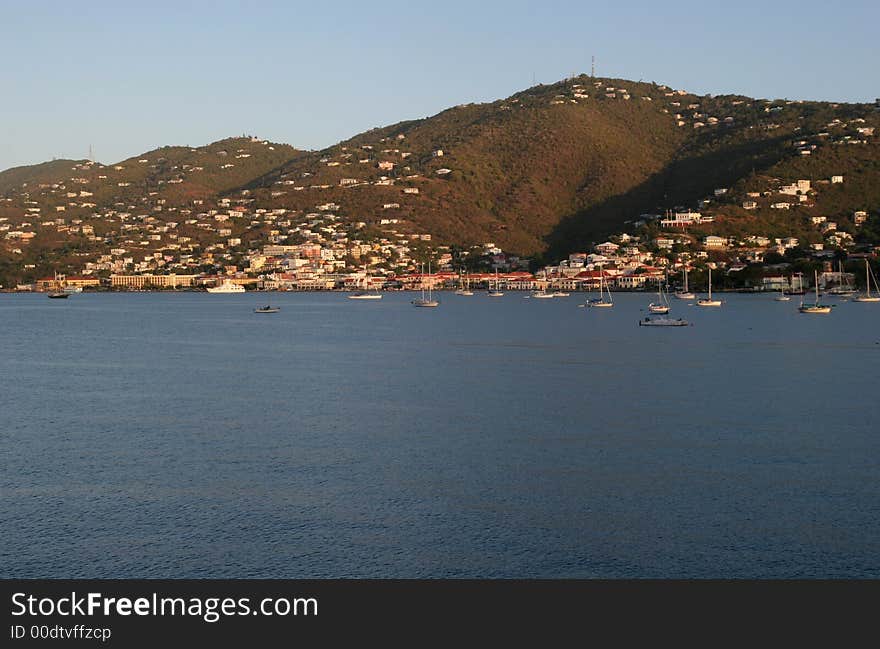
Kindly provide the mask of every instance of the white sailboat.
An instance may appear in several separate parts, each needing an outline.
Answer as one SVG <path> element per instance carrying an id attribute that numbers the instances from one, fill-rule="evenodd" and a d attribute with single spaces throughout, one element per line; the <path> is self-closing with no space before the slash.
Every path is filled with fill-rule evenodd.
<path id="1" fill-rule="evenodd" d="M 500 290 L 500 287 L 498 275 L 498 271 L 496 269 L 495 276 L 494 289 L 490 279 L 490 285 L 487 294 L 490 297 L 500 297 L 504 295 L 504 292 Z"/>
<path id="2" fill-rule="evenodd" d="M 702 307 L 720 307 L 722 304 L 721 300 L 713 300 L 712 295 L 711 268 L 708 268 L 708 298 L 704 298 L 697 301 L 696 304 Z"/>
<path id="3" fill-rule="evenodd" d="M 432 284 L 428 283 L 428 290 L 426 296 L 425 287 L 424 265 L 422 268 L 421 297 L 413 300 L 411 303 L 416 307 L 439 307 L 439 300 L 434 300 L 432 293 Z M 430 261 L 428 267 L 428 273 L 430 276 Z"/>
<path id="4" fill-rule="evenodd" d="M 819 299 L 818 276 L 818 271 L 814 271 L 814 275 L 816 302 L 811 304 L 803 302 L 803 297 L 799 308 L 799 312 L 807 314 L 826 314 L 831 312 L 831 306 L 820 304 Z"/>
<path id="5" fill-rule="evenodd" d="M 868 260 L 865 258 L 866 272 L 866 291 L 864 295 L 859 295 L 852 299 L 855 302 L 860 302 L 864 303 L 871 302 L 880 302 L 880 289 L 871 269 Z M 877 291 L 877 295 L 872 295 L 871 290 L 871 282 L 873 280 L 875 291 Z"/>
<path id="6" fill-rule="evenodd" d="M 383 297 L 376 287 L 372 293 L 364 290 L 353 293 L 347 296 L 348 299 L 357 300 L 379 300 Z M 365 289 L 370 283 L 369 278 L 365 277 L 363 282 Z"/>
<path id="7" fill-rule="evenodd" d="M 528 297 L 539 299 L 552 299 L 556 295 L 552 292 L 546 291 L 549 281 L 545 279 L 545 280 L 538 282 L 539 288 L 531 293 Z"/>
<path id="8" fill-rule="evenodd" d="M 610 289 L 606 289 L 604 282 L 604 272 L 602 266 L 599 266 L 600 280 L 600 298 L 588 300 L 587 305 L 591 307 L 606 308 L 614 307 Z"/>
<path id="9" fill-rule="evenodd" d="M 786 301 L 790 301 L 790 296 L 786 295 L 784 291 L 784 288 L 780 288 L 780 294 L 773 299 L 776 301 L 784 302 Z"/>
<path id="10" fill-rule="evenodd" d="M 844 300 L 856 294 L 857 292 L 855 288 L 850 284 L 848 280 L 845 282 L 846 277 L 843 271 L 842 261 L 838 261 L 838 281 L 837 285 L 827 291 L 828 294 L 839 297 Z"/>
<path id="11" fill-rule="evenodd" d="M 683 290 L 679 291 L 674 294 L 677 299 L 695 299 L 695 294 L 689 290 L 688 285 L 688 270 L 685 264 L 684 271 L 684 283 Z"/>
<path id="12" fill-rule="evenodd" d="M 54 278 L 54 284 L 55 288 L 51 291 L 47 293 L 47 297 L 53 299 L 65 299 L 69 297 L 70 293 L 64 289 L 64 285 L 65 275 L 56 272 Z"/>
<path id="13" fill-rule="evenodd" d="M 669 312 L 670 308 L 668 301 L 663 290 L 663 284 L 658 281 L 658 302 L 653 302 L 648 305 L 648 309 L 650 313 L 661 314 L 666 314 Z"/>
<path id="14" fill-rule="evenodd" d="M 470 290 L 469 285 L 469 278 L 465 280 L 463 271 L 460 271 L 459 276 L 459 288 L 454 292 L 456 295 L 467 296 L 473 296 L 474 292 Z"/>

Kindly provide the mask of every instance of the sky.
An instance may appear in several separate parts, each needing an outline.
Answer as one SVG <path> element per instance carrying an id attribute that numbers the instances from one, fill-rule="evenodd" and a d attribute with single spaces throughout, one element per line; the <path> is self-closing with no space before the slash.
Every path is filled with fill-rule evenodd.
<path id="1" fill-rule="evenodd" d="M 654 81 L 701 94 L 743 94 L 751 97 L 873 102 L 880 94 L 880 3 L 872 0 L 829 2 L 800 1 L 678 2 L 458 1 L 408 2 L 205 1 L 0 0 L 0 169 L 58 158 L 87 158 L 91 147 L 96 160 L 109 164 L 167 144 L 196 146 L 244 133 L 307 149 L 320 149 L 373 127 L 430 116 L 454 105 L 500 99 L 537 83 L 552 83 L 576 73 L 588 73 L 595 55 L 597 76 Z"/>

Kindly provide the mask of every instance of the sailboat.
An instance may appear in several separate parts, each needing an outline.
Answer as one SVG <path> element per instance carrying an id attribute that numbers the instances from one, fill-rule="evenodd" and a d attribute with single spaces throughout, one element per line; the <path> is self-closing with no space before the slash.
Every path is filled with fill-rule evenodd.
<path id="1" fill-rule="evenodd" d="M 378 300 L 383 298 L 382 294 L 380 294 L 377 287 L 373 292 L 360 291 L 347 295 L 348 299 L 359 300 Z M 371 283 L 366 276 L 363 281 L 365 286 Z"/>
<path id="2" fill-rule="evenodd" d="M 465 280 L 463 271 L 460 271 L 459 278 L 459 289 L 455 290 L 455 295 L 470 296 L 474 295 L 473 291 L 470 290 L 469 285 L 469 279 Z"/>
<path id="3" fill-rule="evenodd" d="M 658 301 L 650 303 L 648 307 L 649 312 L 659 314 L 668 314 L 670 307 L 663 290 L 663 284 L 658 281 Z"/>
<path id="4" fill-rule="evenodd" d="M 424 265 L 422 268 L 421 298 L 412 300 L 412 304 L 417 307 L 439 307 L 439 301 L 434 299 L 432 293 L 432 284 L 428 283 L 428 291 L 426 297 L 425 284 Z M 430 263 L 429 261 L 428 269 L 428 273 L 430 276 Z"/>
<path id="5" fill-rule="evenodd" d="M 820 304 L 819 299 L 818 276 L 818 271 L 814 271 L 814 276 L 816 300 L 815 303 L 803 303 L 803 297 L 799 308 L 799 312 L 807 314 L 826 314 L 831 312 L 831 306 Z"/>
<path id="6" fill-rule="evenodd" d="M 66 277 L 56 272 L 54 280 L 55 289 L 51 291 L 46 296 L 51 299 L 65 299 L 69 297 L 70 293 L 64 290 L 63 281 Z"/>
<path id="7" fill-rule="evenodd" d="M 599 266 L 600 280 L 600 296 L 596 299 L 592 299 L 587 302 L 588 306 L 593 307 L 608 308 L 613 307 L 613 303 L 610 289 L 606 289 L 604 282 L 604 272 L 601 265 Z M 606 296 L 606 291 L 607 293 L 607 299 Z"/>
<path id="8" fill-rule="evenodd" d="M 490 297 L 500 297 L 504 295 L 504 292 L 501 291 L 500 288 L 498 276 L 498 272 L 496 269 L 495 274 L 495 281 L 493 289 L 490 280 L 490 286 L 487 295 Z"/>
<path id="9" fill-rule="evenodd" d="M 695 294 L 689 290 L 688 285 L 688 272 L 686 264 L 684 270 L 684 283 L 683 290 L 679 291 L 674 294 L 677 299 L 695 299 Z"/>
<path id="10" fill-rule="evenodd" d="M 546 288 L 550 281 L 546 280 L 539 282 L 539 288 L 531 293 L 529 297 L 537 299 L 550 299 L 555 297 L 554 293 L 546 291 Z"/>
<path id="11" fill-rule="evenodd" d="M 722 303 L 721 300 L 712 300 L 711 268 L 708 268 L 708 298 L 699 299 L 696 303 L 697 305 L 703 307 L 720 307 Z"/>
<path id="12" fill-rule="evenodd" d="M 779 301 L 782 302 L 786 301 L 790 301 L 790 296 L 786 295 L 784 289 L 785 288 L 780 288 L 780 294 L 774 298 L 775 301 Z"/>
<path id="13" fill-rule="evenodd" d="M 856 294 L 857 292 L 855 288 L 848 282 L 844 283 L 844 278 L 845 276 L 843 272 L 842 262 L 838 261 L 838 276 L 839 280 L 837 285 L 826 292 L 831 295 L 847 298 Z"/>
<path id="14" fill-rule="evenodd" d="M 571 293 L 561 290 L 561 281 L 563 278 L 560 271 L 559 277 L 560 289 L 551 291 L 550 294 L 553 297 L 569 297 Z"/>
<path id="15" fill-rule="evenodd" d="M 866 271 L 866 291 L 864 295 L 859 295 L 852 300 L 855 302 L 880 302 L 880 289 L 871 269 L 867 259 L 865 259 Z M 873 278 L 875 290 L 878 294 L 873 296 L 871 293 L 871 282 Z"/>

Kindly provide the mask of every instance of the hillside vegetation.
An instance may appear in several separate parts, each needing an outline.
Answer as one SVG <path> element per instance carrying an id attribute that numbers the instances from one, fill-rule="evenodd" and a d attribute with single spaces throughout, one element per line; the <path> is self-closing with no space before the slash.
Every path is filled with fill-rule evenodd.
<path id="1" fill-rule="evenodd" d="M 740 96 L 700 96 L 656 84 L 579 76 L 549 85 L 540 85 L 492 103 L 456 106 L 434 116 L 370 130 L 320 151 L 307 151 L 250 137 L 231 138 L 200 147 L 168 146 L 113 164 L 60 160 L 0 172 L 0 263 L 8 278 L 31 276 L 57 268 L 77 268 L 77 260 L 131 244 L 117 224 L 131 218 L 150 221 L 152 229 L 170 221 L 195 251 L 217 243 L 219 230 L 186 223 L 225 200 L 247 205 L 254 223 L 237 222 L 232 234 L 246 246 L 264 243 L 274 230 L 253 216 L 252 209 L 305 214 L 330 208 L 343 222 L 396 222 L 403 231 L 431 233 L 435 242 L 464 246 L 492 242 L 504 250 L 538 260 L 558 259 L 622 230 L 633 230 L 659 216 L 676 209 L 696 209 L 715 217 L 714 222 L 690 229 L 687 234 L 798 236 L 806 243 L 822 238 L 808 218 L 820 214 L 846 226 L 857 209 L 873 213 L 880 207 L 880 148 L 871 129 L 880 126 L 880 113 L 875 105 L 752 99 Z M 810 179 L 814 190 L 784 210 L 773 208 L 780 185 Z M 144 252 L 160 251 L 160 246 L 140 241 Z M 831 176 L 844 176 L 843 183 L 830 183 Z"/>

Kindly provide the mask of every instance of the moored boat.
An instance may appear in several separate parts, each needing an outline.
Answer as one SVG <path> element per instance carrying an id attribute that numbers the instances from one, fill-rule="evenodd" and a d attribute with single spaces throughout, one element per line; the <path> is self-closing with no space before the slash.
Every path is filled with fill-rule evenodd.
<path id="1" fill-rule="evenodd" d="M 440 304 L 439 300 L 434 300 L 432 293 L 432 284 L 428 283 L 428 290 L 426 295 L 425 286 L 425 277 L 423 271 L 422 275 L 421 292 L 421 297 L 411 301 L 411 304 L 416 307 L 421 307 L 425 308 L 438 307 Z M 428 268 L 428 273 L 430 276 L 430 262 Z M 424 266 L 422 270 L 424 271 Z"/>
<path id="2" fill-rule="evenodd" d="M 814 271 L 815 283 L 815 291 L 816 299 L 815 303 L 806 303 L 802 300 L 798 309 L 800 313 L 809 314 L 826 314 L 831 312 L 832 306 L 820 304 L 819 300 L 818 277 L 818 271 Z"/>
<path id="3" fill-rule="evenodd" d="M 670 318 L 663 316 L 656 316 L 654 317 L 646 317 L 639 321 L 639 326 L 659 326 L 670 327 L 668 326 L 676 327 L 689 326 L 689 322 L 681 318 Z"/>
<path id="4" fill-rule="evenodd" d="M 711 268 L 708 269 L 708 298 L 703 298 L 697 301 L 696 304 L 701 307 L 720 307 L 722 304 L 721 300 L 713 299 L 712 296 L 711 271 Z"/>
<path id="5" fill-rule="evenodd" d="M 602 266 L 599 264 L 599 291 L 600 293 L 599 298 L 593 298 L 586 301 L 586 306 L 598 308 L 609 308 L 613 307 L 613 302 L 610 290 L 606 286 L 604 282 L 604 272 Z"/>
<path id="6" fill-rule="evenodd" d="M 65 290 L 64 282 L 65 276 L 56 272 L 54 278 L 54 288 L 47 295 L 48 298 L 53 299 L 64 299 L 68 298 L 72 291 Z"/>
<path id="7" fill-rule="evenodd" d="M 494 287 L 493 287 L 490 279 L 489 285 L 489 289 L 487 292 L 487 297 L 500 297 L 504 296 L 504 292 L 500 290 L 500 283 L 497 270 L 495 272 L 495 278 Z"/>
<path id="8" fill-rule="evenodd" d="M 227 294 L 232 293 L 244 293 L 245 289 L 242 285 L 237 284 L 226 278 L 219 286 L 216 286 L 207 288 L 207 292 L 216 294 L 225 293 Z"/>
<path id="9" fill-rule="evenodd" d="M 867 259 L 865 259 L 866 273 L 866 291 L 864 295 L 859 295 L 853 298 L 853 302 L 868 303 L 880 302 L 880 289 L 877 284 L 876 278 L 874 277 Z M 872 295 L 871 288 L 872 278 L 875 289 L 878 293 L 877 295 Z"/>
<path id="10" fill-rule="evenodd" d="M 682 290 L 677 292 L 674 294 L 676 298 L 684 300 L 689 299 L 695 299 L 695 294 L 689 290 L 688 285 L 688 280 L 687 267 L 685 264 L 684 271 L 684 285 Z"/>
<path id="11" fill-rule="evenodd" d="M 663 285 L 658 280 L 658 301 L 650 303 L 648 307 L 649 312 L 656 314 L 665 314 L 669 313 L 670 307 L 663 290 Z"/>

